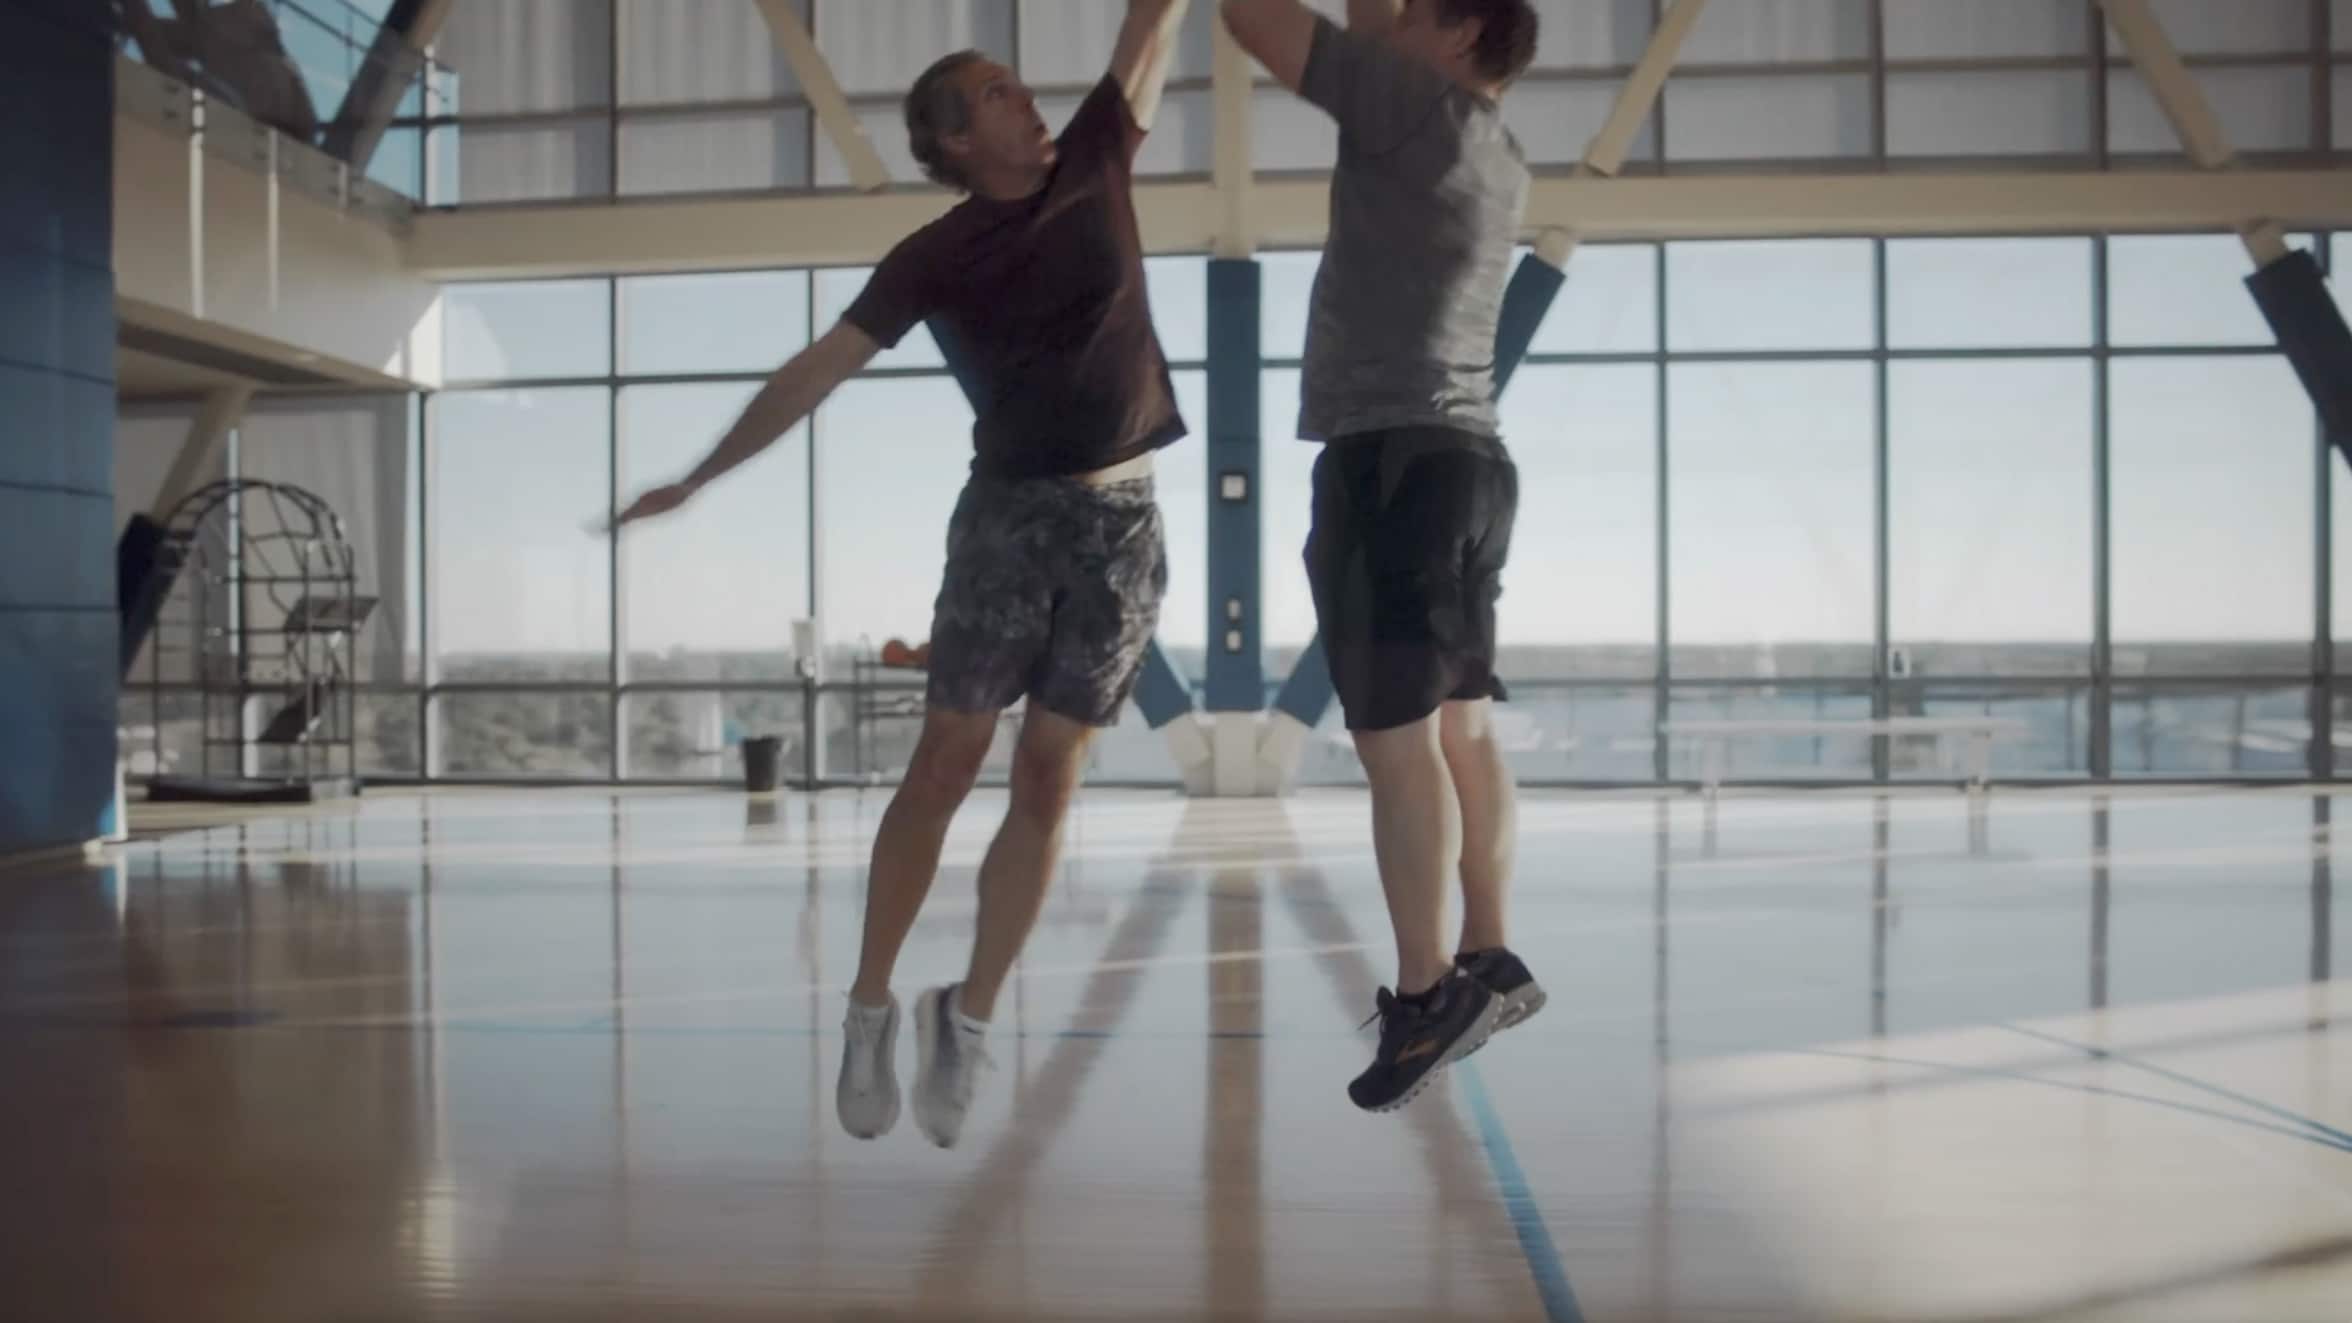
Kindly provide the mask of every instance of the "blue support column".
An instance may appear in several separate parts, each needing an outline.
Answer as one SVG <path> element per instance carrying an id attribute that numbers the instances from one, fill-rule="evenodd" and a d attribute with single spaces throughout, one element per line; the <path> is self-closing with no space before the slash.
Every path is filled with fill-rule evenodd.
<path id="1" fill-rule="evenodd" d="M 1189 686 L 1156 637 L 1151 644 L 1132 699 L 1155 731 L 1193 710 Z M 969 377 L 969 358 L 946 324 L 936 319 L 926 323 L 948 369 L 975 410 L 979 406 L 975 384 Z"/>
<path id="2" fill-rule="evenodd" d="M 1217 259 L 1208 264 L 1207 319 L 1208 473 L 1208 610 L 1206 705 L 1211 712 L 1255 712 L 1263 709 L 1265 696 L 1261 654 L 1260 385 L 1261 271 L 1254 259 Z"/>
<path id="3" fill-rule="evenodd" d="M 1498 321 L 1495 373 L 1496 391 L 1499 397 L 1525 358 L 1542 322 L 1564 286 L 1565 272 L 1530 254 L 1518 265 L 1507 288 Z M 1276 698 L 1275 707 L 1311 729 L 1321 721 L 1333 698 L 1333 690 L 1323 649 L 1317 637 L 1301 655 Z M 1210 319 L 1213 337 L 1217 326 L 1213 298 Z M 1212 558 L 1215 553 L 1215 522 L 1212 516 Z M 1214 398 L 1214 363 L 1212 359 L 1212 402 Z M 1252 345 L 1256 342 L 1253 322 Z"/>
<path id="4" fill-rule="evenodd" d="M 2311 254 L 2299 249 L 2255 272 L 2245 281 L 2312 400 L 2332 445 L 2352 459 L 2352 331 L 2329 291 L 2325 276 Z"/>

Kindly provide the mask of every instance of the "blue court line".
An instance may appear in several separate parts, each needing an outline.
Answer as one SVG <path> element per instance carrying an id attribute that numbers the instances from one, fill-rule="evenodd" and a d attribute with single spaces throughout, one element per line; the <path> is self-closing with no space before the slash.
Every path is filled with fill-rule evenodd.
<path id="1" fill-rule="evenodd" d="M 2080 1052 L 2094 1060 L 2116 1062 L 2304 1127 L 2348 1149 L 2352 1149 L 2352 1134 L 2296 1112 L 2130 1055 L 2071 1040 L 2015 1024 L 2003 1023 L 2001 1027 L 2017 1034 Z"/>
<path id="2" fill-rule="evenodd" d="M 1453 1068 L 1462 1081 L 1488 1159 L 1550 1323 L 1583 1323 L 1583 1317 L 1556 1247 L 1528 1187 L 1505 1130 L 1474 1063 L 1462 1061 Z"/>

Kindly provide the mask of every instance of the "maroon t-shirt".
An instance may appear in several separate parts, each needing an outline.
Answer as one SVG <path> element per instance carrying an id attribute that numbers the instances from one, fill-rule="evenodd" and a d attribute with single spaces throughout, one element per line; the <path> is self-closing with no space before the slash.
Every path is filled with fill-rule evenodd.
<path id="1" fill-rule="evenodd" d="M 1131 164 L 1144 136 L 1115 77 L 1106 76 L 1083 102 L 1058 139 L 1058 156 L 1044 189 L 1024 199 L 1003 201 L 973 196 L 898 244 L 883 260 L 843 317 L 884 347 L 894 345 L 917 323 L 936 318 L 964 352 L 976 406 L 974 471 L 988 477 L 1017 478 L 1070 475 L 1106 468 L 1186 435 L 1148 303 L 1132 190 Z"/>

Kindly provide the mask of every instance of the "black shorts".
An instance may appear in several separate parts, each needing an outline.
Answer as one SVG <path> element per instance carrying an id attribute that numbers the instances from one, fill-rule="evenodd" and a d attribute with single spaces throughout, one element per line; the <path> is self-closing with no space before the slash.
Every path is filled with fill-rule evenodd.
<path id="1" fill-rule="evenodd" d="M 1068 478 L 1003 480 L 974 477 L 963 491 L 949 525 L 944 578 L 935 606 L 926 702 L 952 711 L 998 712 L 1020 699 L 1092 727 L 1113 726 L 1133 688 L 1154 632 L 1167 581 L 1162 522 L 1150 478 L 1092 487 Z"/>
<path id="2" fill-rule="evenodd" d="M 1350 731 L 1393 729 L 1430 716 L 1443 701 L 1507 697 L 1494 675 L 1496 607 L 1518 500 L 1517 471 L 1500 441 L 1450 429 L 1422 427 L 1354 435 L 1326 445 L 1314 466 L 1312 526 L 1304 556 L 1330 673 Z"/>

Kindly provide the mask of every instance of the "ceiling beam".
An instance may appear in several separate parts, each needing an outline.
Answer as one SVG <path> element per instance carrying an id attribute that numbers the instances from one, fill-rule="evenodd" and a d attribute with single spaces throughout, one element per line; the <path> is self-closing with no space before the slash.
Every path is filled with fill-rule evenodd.
<path id="1" fill-rule="evenodd" d="M 792 0 L 755 0 L 811 108 L 845 163 L 854 188 L 869 193 L 886 188 L 891 182 L 888 170 L 871 143 L 828 62 L 816 44 Z"/>
<path id="2" fill-rule="evenodd" d="M 1654 239 L 2235 230 L 2265 218 L 2290 227 L 2333 228 L 2352 225 L 2352 170 L 2189 171 L 1726 175 L 1612 178 L 1541 176 L 1529 200 L 1526 237 L 1568 227 L 1587 242 Z M 424 279 L 455 280 L 874 263 L 903 236 L 942 213 L 952 200 L 942 189 L 905 189 L 864 196 L 844 192 L 467 208 L 418 214 L 409 237 L 407 265 Z M 1136 186 L 1145 250 L 1157 254 L 1213 252 L 1227 225 L 1226 201 L 1213 182 L 1196 178 L 1147 181 Z M 1328 216 L 1328 177 L 1259 178 L 1250 199 L 1253 237 L 1264 248 L 1313 248 L 1323 244 Z"/>

